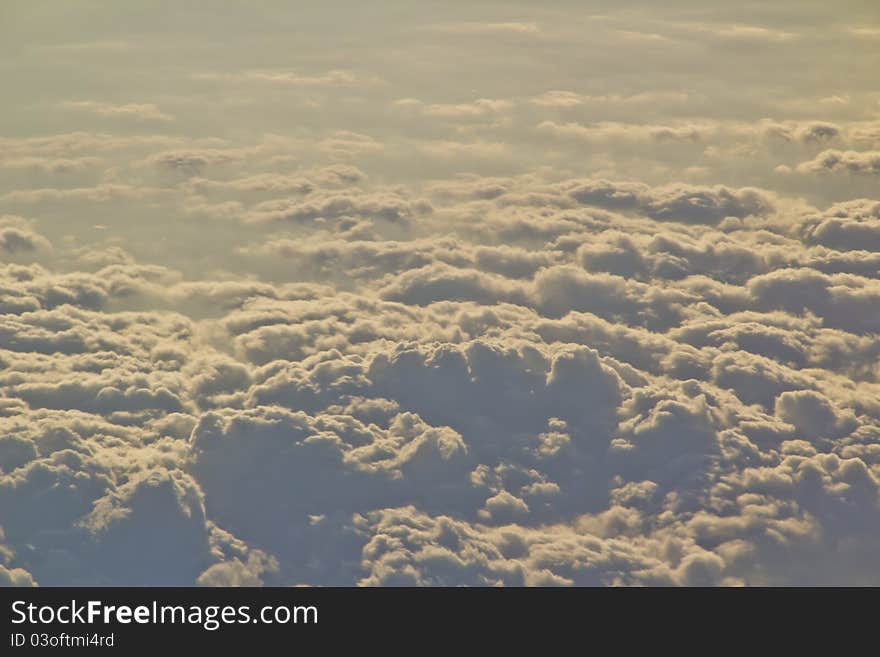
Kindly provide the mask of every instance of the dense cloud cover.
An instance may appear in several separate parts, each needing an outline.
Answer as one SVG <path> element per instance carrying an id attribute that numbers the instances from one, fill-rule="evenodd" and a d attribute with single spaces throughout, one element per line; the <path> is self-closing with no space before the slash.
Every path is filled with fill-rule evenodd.
<path id="1" fill-rule="evenodd" d="M 544 61 L 541 52 L 576 53 L 565 24 L 571 15 L 597 26 L 596 39 L 635 59 L 653 53 L 694 85 L 686 94 L 664 77 L 630 86 L 625 59 L 594 80 L 578 84 L 576 59 L 550 80 L 528 69 L 516 94 L 497 79 L 468 96 L 447 81 L 435 92 L 365 54 L 363 69 L 342 67 L 317 46 L 327 66 L 260 66 L 237 41 L 242 61 L 221 74 L 197 46 L 185 79 L 165 90 L 146 74 L 141 95 L 131 84 L 119 99 L 61 88 L 42 125 L 16 109 L 16 132 L 0 138 L 0 526 L 0 585 L 633 585 L 880 584 L 880 202 L 877 195 L 880 104 L 855 70 L 850 89 L 797 87 L 789 98 L 756 97 L 733 108 L 688 55 L 695 49 L 742 65 L 781 54 L 792 68 L 815 48 L 834 53 L 878 38 L 853 2 L 851 21 L 817 44 L 809 40 L 824 10 L 806 3 L 805 20 L 748 25 L 725 10 L 710 24 L 682 0 L 675 21 L 648 10 L 618 15 L 598 1 L 592 14 L 561 1 L 527 19 L 490 2 L 467 18 L 436 15 L 413 44 L 413 71 L 440 67 L 429 44 L 494 53 L 486 67 Z M 101 33 L 82 43 L 45 44 L 16 54 L 38 76 L 72 56 L 94 75 L 136 68 L 150 24 L 116 41 Z M 774 80 L 730 71 L 728 83 L 756 90 Z M 306 121 L 298 129 L 274 113 L 281 105 Z M 223 21 L 196 36 L 239 34 Z M 596 80 L 618 85 L 599 93 Z"/>

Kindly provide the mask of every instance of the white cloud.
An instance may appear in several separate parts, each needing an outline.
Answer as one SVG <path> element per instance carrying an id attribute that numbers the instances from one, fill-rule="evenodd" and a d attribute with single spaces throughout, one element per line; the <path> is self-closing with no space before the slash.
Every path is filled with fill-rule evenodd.
<path id="1" fill-rule="evenodd" d="M 66 108 L 91 112 L 105 118 L 128 118 L 143 121 L 173 121 L 174 117 L 160 109 L 157 105 L 150 103 L 142 103 L 116 104 L 97 101 L 66 101 L 61 105 Z"/>
<path id="2" fill-rule="evenodd" d="M 427 18 L 375 7 L 344 24 L 326 7 L 293 11 L 281 4 L 200 24 L 197 37 L 175 4 L 155 27 L 146 10 L 139 41 L 107 39 L 119 18 L 78 25 L 77 44 L 51 11 L 11 30 L 9 112 L 0 159 L 0 585 L 623 585 L 880 584 L 880 206 L 875 187 L 880 140 L 869 22 L 846 0 L 842 6 L 799 5 L 796 25 L 783 8 L 712 11 L 711 3 L 678 8 L 674 18 L 655 7 L 590 15 L 572 7 L 458 6 Z M 101 133 L 75 127 L 83 121 L 107 124 Z"/>

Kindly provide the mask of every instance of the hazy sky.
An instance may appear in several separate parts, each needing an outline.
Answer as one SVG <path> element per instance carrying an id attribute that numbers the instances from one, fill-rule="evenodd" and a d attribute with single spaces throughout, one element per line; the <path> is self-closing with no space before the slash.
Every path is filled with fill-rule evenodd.
<path id="1" fill-rule="evenodd" d="M 500 2 L 238 2 L 5 0 L 0 7 L 0 426 L 0 583 L 31 584 L 880 584 L 880 7 L 875 0 Z"/>

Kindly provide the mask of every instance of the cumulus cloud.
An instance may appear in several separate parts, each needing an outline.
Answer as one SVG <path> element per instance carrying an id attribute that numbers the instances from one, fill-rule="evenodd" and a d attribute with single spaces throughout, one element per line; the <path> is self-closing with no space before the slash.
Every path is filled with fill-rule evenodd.
<path id="1" fill-rule="evenodd" d="M 245 220 L 252 223 L 275 222 L 281 221 L 299 223 L 315 222 L 316 220 L 337 219 L 350 216 L 374 218 L 397 223 L 406 223 L 419 214 L 431 213 L 431 206 L 427 201 L 409 199 L 399 193 L 387 192 L 366 193 L 362 192 L 341 192 L 312 195 L 303 200 L 297 199 L 281 199 L 261 202 L 248 211 Z"/>
<path id="2" fill-rule="evenodd" d="M 255 42 L 212 22 L 204 33 L 233 49 L 227 59 L 180 35 L 167 35 L 171 48 L 101 47 L 47 46 L 23 27 L 36 84 L 18 86 L 0 156 L 0 585 L 653 585 L 880 584 L 880 202 L 872 186 L 879 138 L 867 35 L 814 2 L 792 27 L 779 12 L 708 22 L 705 7 L 660 20 L 655 9 L 587 16 L 552 5 L 511 16 L 489 5 L 417 22 L 382 12 L 364 14 L 364 30 L 341 26 L 329 42 L 310 12 L 288 13 Z M 112 81 L 133 104 L 94 100 L 51 77 L 58 56 L 70 57 L 81 91 Z M 50 133 L 37 133 L 30 109 L 59 106 Z M 295 22 L 307 38 L 294 63 L 285 45 Z M 823 90 L 847 61 L 847 92 Z M 101 133 L 71 127 L 82 118 L 108 125 Z M 818 19 L 828 28 L 817 41 L 807 25 Z"/>
<path id="3" fill-rule="evenodd" d="M 206 178 L 194 178 L 188 181 L 187 188 L 197 193 L 209 191 L 284 193 L 294 192 L 307 194 L 323 186 L 348 186 L 362 181 L 366 176 L 363 172 L 355 167 L 346 165 L 336 165 L 306 172 L 289 174 L 267 173 L 229 180 L 214 180 Z"/>
<path id="4" fill-rule="evenodd" d="M 31 223 L 21 217 L 5 215 L 0 217 L 0 252 L 12 255 L 23 252 L 31 252 L 39 250 L 50 250 L 51 246 L 48 240 L 31 228 Z"/>
<path id="5" fill-rule="evenodd" d="M 20 568 L 8 569 L 0 564 L 0 586 L 5 587 L 31 587 L 36 586 L 36 583 L 28 572 Z"/>
<path id="6" fill-rule="evenodd" d="M 213 149 L 207 150 L 178 150 L 164 151 L 151 156 L 146 160 L 149 164 L 161 168 L 193 175 L 209 165 L 216 165 L 227 164 L 240 160 L 244 154 L 233 150 Z"/>
<path id="7" fill-rule="evenodd" d="M 858 199 L 852 201 L 836 204 L 804 224 L 803 229 L 807 242 L 826 246 L 839 251 L 880 251 L 880 202 L 866 199 Z"/>
<path id="8" fill-rule="evenodd" d="M 811 160 L 801 163 L 797 168 L 800 173 L 847 173 L 861 175 L 880 175 L 880 151 L 850 151 L 826 150 L 821 153 Z"/>
<path id="9" fill-rule="evenodd" d="M 57 272 L 39 265 L 7 265 L 4 271 L 3 377 L 5 437 L 0 442 L 0 502 L 16 511 L 3 518 L 9 583 L 183 583 L 207 585 L 316 584 L 722 584 L 849 581 L 874 571 L 871 550 L 879 538 L 868 520 L 878 514 L 880 406 L 870 397 L 877 388 L 876 284 L 864 275 L 823 272 L 814 264 L 854 246 L 840 225 L 872 225 L 876 203 L 855 200 L 778 222 L 778 197 L 762 190 L 577 179 L 553 183 L 500 179 L 433 183 L 431 206 L 396 192 L 305 190 L 301 199 L 256 203 L 253 210 L 307 226 L 308 238 L 275 236 L 239 250 L 243 256 L 286 262 L 300 283 L 188 280 L 172 270 L 118 258 L 94 272 Z M 192 189 L 228 194 L 276 192 L 278 178 L 238 178 L 226 183 L 190 178 Z M 789 557 L 809 564 L 830 549 L 851 565 L 837 574 L 778 568 Z M 388 241 L 374 233 L 404 220 L 415 235 Z M 365 179 L 353 170 L 333 170 L 328 185 Z M 460 234 L 428 233 L 438 226 L 461 226 Z M 7 226 L 30 230 L 26 219 L 8 218 Z M 468 217 L 475 208 L 484 219 L 474 227 Z M 838 518 L 847 507 L 863 520 Z"/>
<path id="10" fill-rule="evenodd" d="M 669 142 L 697 142 L 703 138 L 703 130 L 698 125 L 656 125 L 624 124 L 609 122 L 601 122 L 593 126 L 571 123 L 560 124 L 552 121 L 545 121 L 536 126 L 539 131 L 561 138 L 573 138 L 589 140 L 613 140 Z M 555 101 L 558 104 L 560 97 L 555 95 Z M 554 101 L 551 97 L 545 103 Z"/>

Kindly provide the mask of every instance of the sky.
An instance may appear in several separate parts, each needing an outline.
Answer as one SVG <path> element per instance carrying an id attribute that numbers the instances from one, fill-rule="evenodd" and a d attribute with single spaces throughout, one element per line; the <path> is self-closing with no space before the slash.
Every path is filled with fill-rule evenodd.
<path id="1" fill-rule="evenodd" d="M 0 4 L 0 570 L 0 585 L 259 585 L 598 586 L 880 585 L 880 7 L 875 0 L 744 2 L 701 0 L 374 2 L 7 0 Z"/>

